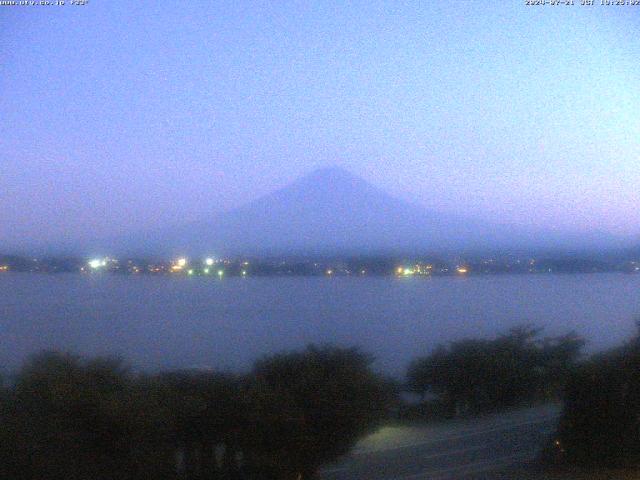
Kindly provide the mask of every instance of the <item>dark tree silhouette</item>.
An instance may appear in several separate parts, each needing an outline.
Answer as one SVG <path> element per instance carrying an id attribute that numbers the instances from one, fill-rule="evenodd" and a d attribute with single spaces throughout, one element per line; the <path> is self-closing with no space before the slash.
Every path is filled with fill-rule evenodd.
<path id="1" fill-rule="evenodd" d="M 147 475 L 164 478 L 166 464 L 157 461 L 158 453 L 163 450 L 162 411 L 136 388 L 126 368 L 118 360 L 98 359 L 85 362 L 74 356 L 54 353 L 44 353 L 32 358 L 20 372 L 14 389 L 7 394 L 3 407 L 3 421 L 0 469 L 2 478 L 23 479 L 132 479 Z"/>
<path id="2" fill-rule="evenodd" d="M 595 356 L 583 365 L 570 377 L 564 398 L 564 404 L 556 439 L 549 450 L 556 457 L 573 463 L 618 466 L 637 465 L 640 461 L 640 334 L 623 346 Z"/>
<path id="3" fill-rule="evenodd" d="M 168 413 L 172 427 L 170 440 L 176 447 L 177 460 L 176 471 L 187 478 L 209 479 L 223 477 L 227 478 L 241 475 L 241 466 L 235 457 L 240 451 L 241 436 L 244 432 L 247 407 L 241 380 L 231 375 L 212 372 L 182 371 L 161 374 L 152 379 L 150 390 L 163 399 L 162 403 Z"/>
<path id="4" fill-rule="evenodd" d="M 469 339 L 453 342 L 448 347 L 441 346 L 428 356 L 416 359 L 408 368 L 407 377 L 408 385 L 411 390 L 424 396 L 428 394 L 436 395 L 445 405 L 448 417 L 467 412 L 480 412 L 500 409 L 538 398 L 547 398 L 555 394 L 576 361 L 585 342 L 573 333 L 562 337 L 539 339 L 540 330 L 525 325 L 511 330 L 506 334 L 492 340 L 480 339 Z"/>
<path id="5" fill-rule="evenodd" d="M 0 391 L 0 477 L 15 480 L 92 480 L 153 478 L 158 479 L 202 480 L 221 479 L 280 480 L 313 478 L 319 466 L 347 452 L 356 440 L 384 416 L 391 398 L 387 384 L 370 370 L 370 357 L 352 349 L 310 347 L 304 351 L 271 356 L 257 363 L 253 373 L 243 378 L 212 372 L 179 371 L 152 375 L 133 375 L 118 359 L 84 359 L 69 354 L 45 353 L 32 357 L 18 374 L 14 384 Z"/>
<path id="6" fill-rule="evenodd" d="M 272 356 L 257 362 L 252 375 L 250 396 L 255 437 L 251 446 L 257 462 L 275 478 L 298 480 L 314 478 L 319 467 L 348 452 L 358 439 L 376 425 L 385 415 L 392 401 L 390 390 L 385 381 L 372 372 L 370 366 L 372 359 L 358 350 L 311 346 L 304 351 Z"/>

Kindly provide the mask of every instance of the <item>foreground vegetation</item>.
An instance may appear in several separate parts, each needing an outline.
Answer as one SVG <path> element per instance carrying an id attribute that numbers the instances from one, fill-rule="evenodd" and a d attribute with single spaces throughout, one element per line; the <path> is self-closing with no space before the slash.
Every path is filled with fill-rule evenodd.
<path id="1" fill-rule="evenodd" d="M 544 450 L 543 460 L 552 470 L 546 474 L 567 475 L 559 478 L 584 478 L 584 472 L 619 472 L 609 478 L 626 478 L 620 472 L 636 472 L 640 465 L 640 320 L 636 336 L 620 347 L 582 359 L 583 340 L 573 333 L 559 337 L 541 338 L 540 330 L 529 327 L 519 327 L 494 339 L 467 339 L 439 347 L 429 355 L 415 360 L 407 371 L 408 386 L 425 399 L 419 408 L 423 417 L 450 417 L 496 411 L 530 402 L 561 399 L 563 406 L 557 430 Z"/>
<path id="2" fill-rule="evenodd" d="M 347 452 L 359 437 L 374 427 L 386 415 L 393 398 L 389 385 L 370 370 L 370 357 L 354 349 L 310 347 L 304 351 L 272 356 L 259 361 L 249 375 L 240 377 L 210 372 L 172 372 L 149 376 L 134 375 L 118 361 L 107 359 L 84 360 L 72 355 L 49 353 L 34 356 L 20 371 L 14 384 L 3 389 L 0 414 L 0 478 L 61 480 L 140 479 L 305 479 L 314 478 L 318 467 Z"/>
<path id="3" fill-rule="evenodd" d="M 371 370 L 372 358 L 356 349 L 311 346 L 304 350 L 269 356 L 258 361 L 246 376 L 209 371 L 177 371 L 137 375 L 118 360 L 106 358 L 86 359 L 69 354 L 43 353 L 32 357 L 0 392 L 0 477 L 21 480 L 50 479 L 95 480 L 144 478 L 196 480 L 214 479 L 301 480 L 317 478 L 319 468 L 347 453 L 360 438 L 377 427 L 398 406 L 396 385 Z M 558 337 L 542 337 L 539 329 L 523 326 L 492 339 L 471 339 L 456 341 L 412 362 L 407 372 L 407 387 L 424 398 L 416 410 L 442 418 L 497 411 L 518 405 L 557 398 L 562 393 L 565 403 L 556 436 L 546 450 L 546 458 L 570 465 L 621 467 L 640 465 L 640 334 L 621 347 L 580 362 L 584 341 L 573 333 Z M 400 409 L 401 417 L 408 411 L 406 406 Z"/>
<path id="4" fill-rule="evenodd" d="M 571 464 L 614 467 L 640 466 L 640 334 L 621 347 L 592 357 L 570 376 L 564 398 L 564 405 L 557 434 L 547 451 L 548 459 Z"/>
<path id="5" fill-rule="evenodd" d="M 573 333 L 558 337 L 541 337 L 541 330 L 526 326 L 520 326 L 494 339 L 467 339 L 454 342 L 446 346 L 441 346 L 429 355 L 415 360 L 409 367 L 407 377 L 409 389 L 426 399 L 421 406 L 427 414 L 449 418 L 462 414 L 474 414 L 497 411 L 529 402 L 558 399 L 567 378 L 576 365 L 585 342 L 582 338 Z"/>

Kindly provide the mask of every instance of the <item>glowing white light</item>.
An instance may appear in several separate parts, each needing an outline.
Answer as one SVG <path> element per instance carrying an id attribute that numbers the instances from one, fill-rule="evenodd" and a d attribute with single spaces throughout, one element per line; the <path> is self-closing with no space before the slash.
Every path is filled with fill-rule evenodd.
<path id="1" fill-rule="evenodd" d="M 89 260 L 88 264 L 91 268 L 96 269 L 104 265 L 102 260 L 98 259 L 94 259 L 90 261 Z"/>
<path id="2" fill-rule="evenodd" d="M 210 273 L 210 269 L 208 268 L 206 268 L 203 270 L 205 274 L 209 274 Z"/>
<path id="3" fill-rule="evenodd" d="M 214 264 L 214 259 L 209 257 L 205 259 L 205 264 L 208 266 L 210 266 Z"/>
<path id="4" fill-rule="evenodd" d="M 224 275 L 224 271 L 222 270 L 218 270 L 217 274 L 219 275 L 217 276 L 221 276 L 220 277 Z"/>
<path id="5" fill-rule="evenodd" d="M 179 258 L 177 261 L 177 265 L 181 267 L 182 267 L 186 266 L 187 262 L 186 258 Z"/>

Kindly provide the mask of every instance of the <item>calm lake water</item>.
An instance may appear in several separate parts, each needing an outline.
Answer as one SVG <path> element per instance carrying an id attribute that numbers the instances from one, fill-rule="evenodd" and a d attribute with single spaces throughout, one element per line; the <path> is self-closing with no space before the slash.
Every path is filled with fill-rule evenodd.
<path id="1" fill-rule="evenodd" d="M 323 342 L 360 346 L 377 357 L 376 368 L 399 376 L 413 356 L 429 352 L 437 344 L 468 336 L 491 336 L 515 325 L 530 322 L 543 327 L 549 335 L 575 330 L 589 339 L 589 350 L 605 349 L 627 339 L 635 330 L 634 317 L 640 314 L 640 276 L 620 274 L 491 276 L 460 278 L 322 278 L 300 277 L 278 278 L 197 278 L 14 274 L 0 274 L 0 367 L 13 370 L 28 354 L 44 349 L 68 350 L 79 353 L 120 355 L 136 368 L 210 367 L 231 370 L 246 370 L 254 359 L 266 353 Z"/>

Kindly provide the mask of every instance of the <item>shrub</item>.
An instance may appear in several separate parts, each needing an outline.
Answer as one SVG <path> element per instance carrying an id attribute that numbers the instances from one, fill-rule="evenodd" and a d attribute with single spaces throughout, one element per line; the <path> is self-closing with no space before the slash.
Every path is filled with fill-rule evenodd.
<path id="1" fill-rule="evenodd" d="M 573 463 L 615 466 L 637 465 L 640 461 L 640 341 L 636 338 L 625 346 L 597 356 L 587 362 L 571 376 L 565 393 L 563 409 L 556 438 L 553 445 L 559 457 Z"/>
<path id="2" fill-rule="evenodd" d="M 539 338 L 540 330 L 525 326 L 510 330 L 507 334 L 491 340 L 479 339 L 468 339 L 455 342 L 446 347 L 440 346 L 430 355 L 417 359 L 410 365 L 407 375 L 409 389 L 422 395 L 434 394 L 448 406 L 448 417 L 467 412 L 476 413 L 496 410 L 525 402 L 555 395 L 578 358 L 585 341 L 573 334 L 552 338 Z"/>

